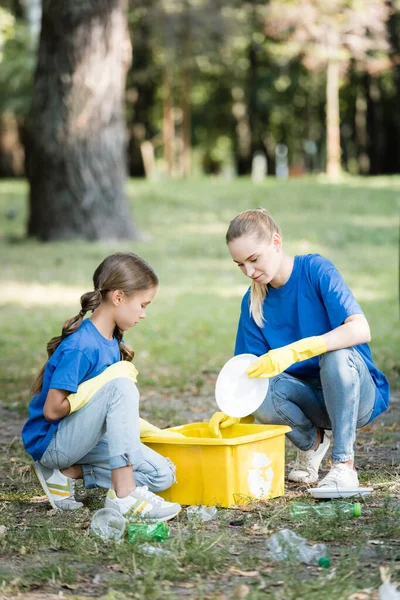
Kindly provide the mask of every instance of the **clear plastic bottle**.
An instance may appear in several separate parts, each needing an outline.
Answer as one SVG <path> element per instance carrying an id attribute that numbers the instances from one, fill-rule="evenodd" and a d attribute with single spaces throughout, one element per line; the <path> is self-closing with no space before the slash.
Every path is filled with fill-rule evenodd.
<path id="1" fill-rule="evenodd" d="M 324 568 L 328 568 L 331 562 L 327 556 L 327 549 L 325 544 L 316 544 L 312 546 L 307 545 L 307 540 L 289 529 L 282 529 L 267 540 L 267 545 L 270 555 L 273 560 L 296 560 L 304 563 L 308 565 L 317 565 Z"/>
<path id="2" fill-rule="evenodd" d="M 187 515 L 189 520 L 193 520 L 193 521 L 197 519 L 204 522 L 207 522 L 214 519 L 217 515 L 218 512 L 216 507 L 212 506 L 211 507 L 201 506 L 197 506 L 193 505 L 186 508 Z"/>
<path id="3" fill-rule="evenodd" d="M 116 541 L 122 538 L 124 534 L 126 525 L 126 520 L 120 513 L 113 509 L 108 508 L 104 508 L 96 511 L 94 514 L 91 521 L 91 528 L 93 532 L 103 540 L 112 540 Z"/>
<path id="4" fill-rule="evenodd" d="M 329 502 L 314 504 L 303 503 L 301 502 L 296 502 L 291 505 L 291 514 L 293 518 L 299 518 L 306 517 L 310 515 L 320 516 L 318 517 L 328 518 L 340 515 L 348 518 L 361 516 L 361 503 L 352 503 L 341 501 L 337 502 Z"/>

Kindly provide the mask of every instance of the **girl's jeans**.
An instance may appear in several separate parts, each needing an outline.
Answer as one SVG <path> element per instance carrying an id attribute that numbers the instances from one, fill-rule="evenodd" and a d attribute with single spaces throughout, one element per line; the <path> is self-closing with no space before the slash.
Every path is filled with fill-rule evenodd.
<path id="1" fill-rule="evenodd" d="M 163 457 L 140 442 L 139 415 L 139 391 L 131 379 L 123 377 L 114 379 L 102 387 L 84 407 L 62 419 L 47 449 L 39 462 L 48 468 L 61 469 L 77 464 L 82 466 L 85 488 L 101 487 L 107 489 L 111 488 L 111 470 L 132 464 L 135 483 L 139 486 L 147 486 L 153 492 L 165 490 L 175 481 L 175 468 L 168 458 Z"/>
<path id="2" fill-rule="evenodd" d="M 358 352 L 353 347 L 325 353 L 320 357 L 320 378 L 305 380 L 283 373 L 271 379 L 266 397 L 261 406 L 253 415 L 259 422 L 267 424 L 288 425 L 293 429 L 287 436 L 295 446 L 304 451 L 308 450 L 316 443 L 317 428 L 332 429 L 333 439 L 332 462 L 345 462 L 353 459 L 356 429 L 367 424 L 374 408 L 376 388 L 368 369 Z"/>

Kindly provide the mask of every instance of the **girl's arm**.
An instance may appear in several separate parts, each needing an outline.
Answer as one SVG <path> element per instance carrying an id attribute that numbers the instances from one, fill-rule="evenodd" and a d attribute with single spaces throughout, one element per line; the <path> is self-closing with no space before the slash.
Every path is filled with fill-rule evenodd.
<path id="1" fill-rule="evenodd" d="M 48 393 L 46 399 L 44 406 L 43 412 L 44 416 L 47 421 L 53 421 L 58 420 L 66 416 L 70 413 L 70 405 L 69 401 L 67 397 L 70 392 L 68 391 L 51 388 Z"/>
<path id="2" fill-rule="evenodd" d="M 370 330 L 368 322 L 364 315 L 360 314 L 354 314 L 345 319 L 344 323 L 338 327 L 321 336 L 323 337 L 327 347 L 327 351 L 332 351 L 370 342 L 371 338 Z"/>

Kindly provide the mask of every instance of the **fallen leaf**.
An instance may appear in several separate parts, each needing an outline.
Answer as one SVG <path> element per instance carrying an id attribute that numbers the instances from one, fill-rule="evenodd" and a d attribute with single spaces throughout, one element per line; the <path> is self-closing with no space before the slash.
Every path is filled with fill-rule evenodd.
<path id="1" fill-rule="evenodd" d="M 243 571 L 235 566 L 231 566 L 228 571 L 232 574 L 234 575 L 238 575 L 244 577 L 255 577 L 259 576 L 259 571 L 256 570 L 252 571 Z"/>
<path id="2" fill-rule="evenodd" d="M 369 594 L 368 594 L 361 592 L 357 592 L 352 594 L 348 597 L 348 600 L 368 600 L 368 598 L 370 598 Z"/>
<path id="3" fill-rule="evenodd" d="M 194 588 L 195 586 L 195 584 L 194 583 L 186 582 L 178 582 L 174 584 L 175 586 L 186 589 Z"/>

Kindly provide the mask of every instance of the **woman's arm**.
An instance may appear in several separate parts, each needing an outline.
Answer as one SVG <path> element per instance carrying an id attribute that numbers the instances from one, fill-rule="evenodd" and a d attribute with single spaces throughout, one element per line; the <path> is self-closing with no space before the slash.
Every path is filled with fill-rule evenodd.
<path id="1" fill-rule="evenodd" d="M 327 351 L 332 351 L 370 342 L 371 338 L 370 330 L 368 322 L 364 315 L 356 314 L 347 318 L 342 325 L 330 331 L 322 336 L 323 337 L 327 347 Z"/>
<path id="2" fill-rule="evenodd" d="M 43 412 L 44 416 L 47 421 L 54 421 L 62 418 L 66 416 L 70 413 L 70 405 L 69 401 L 67 397 L 70 392 L 68 391 L 51 388 L 48 393 L 46 399 L 44 406 Z"/>

